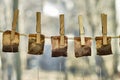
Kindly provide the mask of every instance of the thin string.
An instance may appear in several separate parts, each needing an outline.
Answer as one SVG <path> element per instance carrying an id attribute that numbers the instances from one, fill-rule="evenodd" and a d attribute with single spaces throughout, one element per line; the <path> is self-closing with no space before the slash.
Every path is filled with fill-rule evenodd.
<path id="1" fill-rule="evenodd" d="M 22 36 L 26 36 L 26 37 L 30 34 L 26 34 L 22 33 L 22 34 L 19 35 Z M 120 36 L 111 36 L 111 38 L 120 38 Z M 45 36 L 46 39 L 51 39 L 51 36 Z M 68 39 L 73 40 L 74 40 L 74 37 L 68 37 Z M 5 31 L 0 30 L 0 33 L 3 33 Z M 91 39 L 95 39 L 95 37 L 91 37 Z"/>

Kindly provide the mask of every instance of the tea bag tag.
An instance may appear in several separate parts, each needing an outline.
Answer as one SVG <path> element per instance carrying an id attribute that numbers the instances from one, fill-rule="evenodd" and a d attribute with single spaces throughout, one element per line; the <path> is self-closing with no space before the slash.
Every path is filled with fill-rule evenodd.
<path id="1" fill-rule="evenodd" d="M 64 14 L 61 14 L 60 17 L 60 46 L 64 46 L 65 42 L 64 41 Z"/>
<path id="2" fill-rule="evenodd" d="M 103 45 L 107 45 L 107 15 L 105 14 L 101 14 L 102 29 L 103 39 Z"/>
<path id="3" fill-rule="evenodd" d="M 16 9 L 13 16 L 12 28 L 11 35 L 11 41 L 14 40 L 16 27 L 17 25 L 18 17 L 19 11 L 20 10 Z"/>
<path id="4" fill-rule="evenodd" d="M 80 29 L 79 27 L 80 31 L 80 33 L 81 45 L 85 45 L 85 39 L 84 35 L 85 35 L 83 24 L 82 16 L 80 14 L 78 17 L 79 25 Z"/>
<path id="5" fill-rule="evenodd" d="M 38 12 L 36 14 L 36 22 L 37 20 L 36 28 L 37 36 L 36 43 L 40 44 L 41 42 L 41 14 L 42 13 Z"/>

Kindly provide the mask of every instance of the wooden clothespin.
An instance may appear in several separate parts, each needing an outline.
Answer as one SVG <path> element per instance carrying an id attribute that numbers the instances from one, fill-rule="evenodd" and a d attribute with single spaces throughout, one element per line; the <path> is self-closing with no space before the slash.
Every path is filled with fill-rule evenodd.
<path id="1" fill-rule="evenodd" d="M 64 46 L 65 42 L 64 41 L 64 14 L 61 14 L 60 17 L 60 46 Z"/>
<path id="2" fill-rule="evenodd" d="M 20 10 L 16 9 L 13 16 L 12 28 L 11 35 L 11 41 L 14 40 L 16 27 L 17 25 L 18 17 L 19 11 Z"/>
<path id="3" fill-rule="evenodd" d="M 36 14 L 36 23 L 37 21 L 36 28 L 37 36 L 36 43 L 39 43 L 37 44 L 41 43 L 41 14 L 42 13 L 38 12 Z"/>
<path id="4" fill-rule="evenodd" d="M 82 15 L 79 15 L 78 18 L 80 30 L 80 33 L 81 45 L 85 45 L 85 36 L 84 38 L 85 34 L 83 24 Z"/>
<path id="5" fill-rule="evenodd" d="M 105 14 L 101 14 L 102 29 L 103 39 L 103 45 L 107 45 L 107 15 Z"/>

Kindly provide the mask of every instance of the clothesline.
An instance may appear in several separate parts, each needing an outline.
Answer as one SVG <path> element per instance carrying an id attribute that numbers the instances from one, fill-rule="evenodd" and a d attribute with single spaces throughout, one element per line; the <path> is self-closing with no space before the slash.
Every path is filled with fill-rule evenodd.
<path id="1" fill-rule="evenodd" d="M 28 36 L 29 34 L 20 33 L 21 36 Z M 120 38 L 120 36 L 111 36 L 111 38 Z M 45 38 L 50 39 L 51 39 L 51 36 L 45 36 Z M 73 40 L 74 40 L 74 37 L 68 37 L 68 39 Z M 5 31 L 1 30 L 0 29 L 0 33 L 3 33 Z M 95 39 L 95 37 L 91 37 L 91 39 Z"/>

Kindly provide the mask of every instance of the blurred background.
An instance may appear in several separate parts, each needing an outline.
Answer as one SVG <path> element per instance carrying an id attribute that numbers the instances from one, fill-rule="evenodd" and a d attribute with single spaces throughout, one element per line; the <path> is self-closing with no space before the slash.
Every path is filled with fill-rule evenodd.
<path id="1" fill-rule="evenodd" d="M 4 33 L 0 33 L 0 80 L 120 80 L 120 60 L 119 39 L 112 39 L 112 49 L 113 53 L 112 55 L 102 56 L 98 56 L 96 53 L 96 49 L 95 40 L 93 40 L 92 45 L 92 55 L 88 57 L 85 57 L 75 58 L 74 49 L 74 41 L 69 39 L 68 44 L 68 57 L 64 58 L 65 57 L 52 58 L 51 55 L 51 40 L 47 38 L 46 38 L 45 42 L 44 53 L 45 54 L 36 56 L 27 54 L 28 50 L 28 37 L 26 36 L 20 36 L 20 40 L 19 51 L 18 53 L 8 53 L 2 52 L 2 34 Z M 17 31 L 20 33 L 25 34 L 32 34 L 36 33 L 36 12 L 39 12 L 38 11 L 42 13 L 42 33 L 46 36 L 52 36 L 59 35 L 59 16 L 60 14 L 64 14 L 65 18 L 65 32 L 66 36 L 71 37 L 79 36 L 78 15 L 82 15 L 83 17 L 84 26 L 85 30 L 85 36 L 92 37 L 98 36 L 102 35 L 101 18 L 101 13 L 106 13 L 108 17 L 108 21 L 107 25 L 108 29 L 108 36 L 116 36 L 120 35 L 120 0 L 0 0 L 0 30 L 4 31 L 9 29 L 10 30 L 11 28 L 13 15 L 13 11 L 18 8 L 20 10 L 19 15 L 19 19 Z"/>

